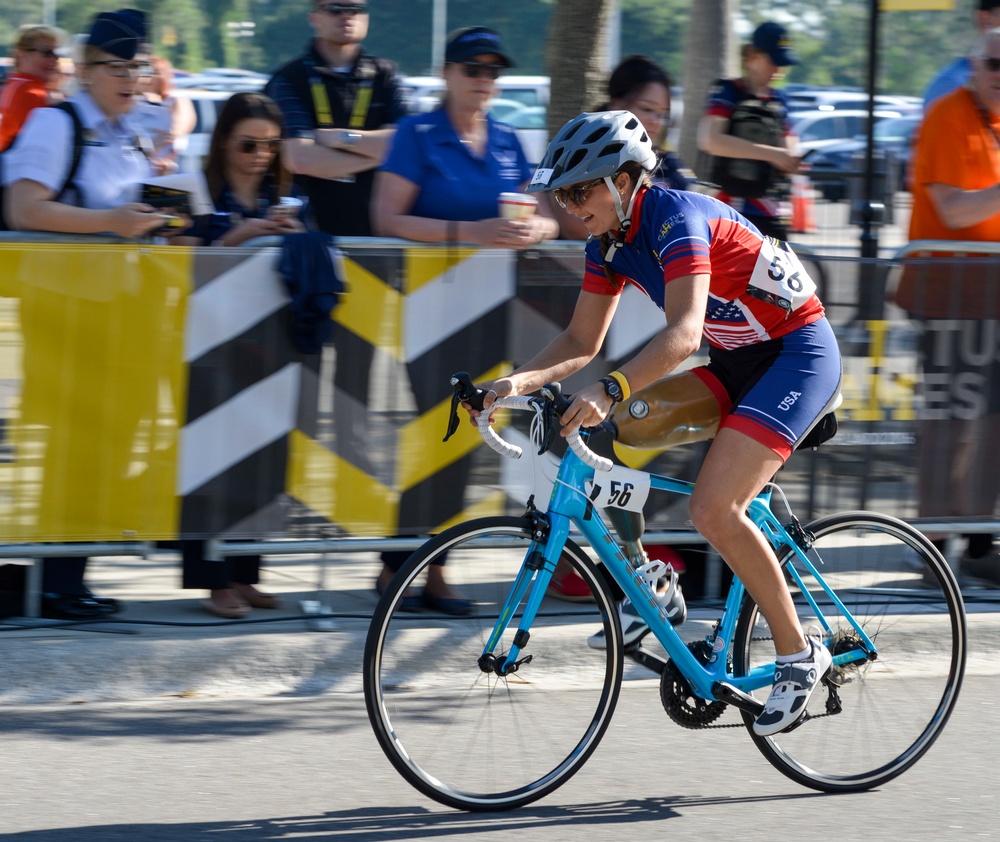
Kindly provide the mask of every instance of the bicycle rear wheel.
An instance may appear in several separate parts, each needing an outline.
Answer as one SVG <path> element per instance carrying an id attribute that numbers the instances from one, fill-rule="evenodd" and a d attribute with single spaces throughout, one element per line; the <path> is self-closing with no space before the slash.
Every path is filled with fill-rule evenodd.
<path id="1" fill-rule="evenodd" d="M 779 771 L 807 787 L 830 792 L 867 790 L 895 778 L 920 758 L 941 733 L 957 700 L 964 672 L 967 645 L 964 609 L 956 580 L 941 555 L 919 531 L 892 517 L 864 512 L 849 512 L 821 519 L 806 527 L 816 538 L 808 554 L 824 578 L 877 646 L 877 658 L 833 667 L 829 676 L 836 693 L 826 682 L 815 691 L 808 705 L 808 719 L 792 730 L 770 737 L 759 737 L 751 730 L 753 716 L 742 714 L 756 746 Z M 747 594 L 734 637 L 734 663 L 737 676 L 775 658 L 769 627 L 752 599 Z M 819 635 L 835 656 L 859 650 L 861 644 L 854 630 L 827 596 L 811 587 L 834 635 Z M 804 631 L 819 634 L 817 618 L 796 587 L 790 585 Z M 832 712 L 838 695 L 842 711 Z M 757 694 L 765 698 L 769 687 Z"/>
<path id="2" fill-rule="evenodd" d="M 383 751 L 403 777 L 420 792 L 450 807 L 478 811 L 510 809 L 532 802 L 559 787 L 575 774 L 597 746 L 611 719 L 621 686 L 623 665 L 620 623 L 615 603 L 602 574 L 576 544 L 567 541 L 561 558 L 582 577 L 594 600 L 569 604 L 546 596 L 519 657 L 532 659 L 506 678 L 480 668 L 480 656 L 529 551 L 533 548 L 530 523 L 526 518 L 492 517 L 464 523 L 441 534 L 416 552 L 394 578 L 380 602 L 369 629 L 364 656 L 364 688 L 369 718 Z M 434 561 L 446 554 L 448 583 L 476 603 L 471 617 L 449 617 L 431 613 L 409 614 L 399 611 L 402 595 Z M 494 653 L 507 653 L 524 606 L 520 604 Z M 608 645 L 603 651 L 590 648 L 586 639 L 603 627 Z"/>

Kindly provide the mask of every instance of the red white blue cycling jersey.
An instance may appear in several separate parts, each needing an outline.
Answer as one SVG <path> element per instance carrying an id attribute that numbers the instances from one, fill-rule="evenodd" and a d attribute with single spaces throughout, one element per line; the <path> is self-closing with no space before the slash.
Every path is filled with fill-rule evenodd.
<path id="1" fill-rule="evenodd" d="M 620 283 L 617 288 L 605 275 L 600 243 L 596 238 L 587 243 L 583 289 L 595 294 L 618 295 L 627 282 L 643 290 L 662 311 L 671 280 L 694 274 L 707 274 L 711 278 L 703 334 L 712 347 L 733 349 L 781 337 L 824 317 L 824 307 L 814 293 L 816 287 L 788 247 L 762 235 L 753 224 L 727 205 L 705 195 L 667 189 L 658 185 L 641 190 L 634 204 L 626 244 L 615 253 L 610 267 Z"/>

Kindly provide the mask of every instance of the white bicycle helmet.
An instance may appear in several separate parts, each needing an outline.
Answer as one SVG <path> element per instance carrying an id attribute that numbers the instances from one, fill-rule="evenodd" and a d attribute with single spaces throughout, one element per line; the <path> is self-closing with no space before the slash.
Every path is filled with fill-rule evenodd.
<path id="1" fill-rule="evenodd" d="M 631 112 L 623 110 L 580 114 L 566 123 L 559 131 L 549 145 L 527 188 L 527 192 L 545 191 L 611 176 L 626 162 L 637 161 L 649 172 L 656 167 L 656 158 L 651 142 L 641 123 Z"/>
<path id="2" fill-rule="evenodd" d="M 620 224 L 618 233 L 604 257 L 609 264 L 617 250 L 623 245 L 630 222 L 630 215 L 638 190 L 633 188 L 627 208 L 622 206 L 621 199 L 612 178 L 626 162 L 637 162 L 648 172 L 655 168 L 657 160 L 650 140 L 640 121 L 629 110 L 581 113 L 562 127 L 548 146 L 546 153 L 531 179 L 526 192 L 535 192 L 552 190 L 602 178 L 613 198 Z"/>

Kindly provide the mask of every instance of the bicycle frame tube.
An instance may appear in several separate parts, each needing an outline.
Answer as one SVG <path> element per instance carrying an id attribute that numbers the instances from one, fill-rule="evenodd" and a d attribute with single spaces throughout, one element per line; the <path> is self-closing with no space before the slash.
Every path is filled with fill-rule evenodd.
<path id="1" fill-rule="evenodd" d="M 635 570 L 585 493 L 586 482 L 594 477 L 594 470 L 585 464 L 571 451 L 567 451 L 562 460 L 548 505 L 549 534 L 544 546 L 532 543 L 504 608 L 484 651 L 491 654 L 509 624 L 515 610 L 527 592 L 527 599 L 515 640 L 526 640 L 568 536 L 571 523 L 575 524 L 646 622 L 671 659 L 701 698 L 713 699 L 712 686 L 716 681 L 725 681 L 746 692 L 768 686 L 773 682 L 774 663 L 761 665 L 735 679 L 728 670 L 729 652 L 745 591 L 744 584 L 734 575 L 726 600 L 723 616 L 716 631 L 713 661 L 706 666 L 697 660 L 670 622 L 649 582 Z M 791 548 L 800 563 L 856 631 L 868 651 L 876 651 L 874 644 L 770 509 L 770 492 L 769 488 L 752 501 L 747 515 L 776 548 L 785 545 Z M 690 496 L 694 487 L 692 483 L 650 474 L 651 489 Z M 790 573 L 827 635 L 833 634 L 830 626 L 798 571 L 789 564 Z M 511 668 L 519 658 L 521 646 L 514 643 L 504 658 L 504 668 Z M 865 659 L 865 652 L 854 652 L 834 657 L 835 665 Z M 541 549 L 542 564 L 528 564 L 532 560 L 537 561 Z"/>

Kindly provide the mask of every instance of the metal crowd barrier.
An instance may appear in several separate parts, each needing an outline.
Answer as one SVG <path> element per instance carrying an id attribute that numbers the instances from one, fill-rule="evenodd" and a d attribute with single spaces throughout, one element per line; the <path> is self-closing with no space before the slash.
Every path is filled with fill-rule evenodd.
<path id="1" fill-rule="evenodd" d="M 101 238 L 0 235 L 0 468 L 6 490 L 0 501 L 0 556 L 141 554 L 150 541 L 207 538 L 211 555 L 363 552 L 415 548 L 428 533 L 478 513 L 519 513 L 529 493 L 543 494 L 523 465 L 498 465 L 469 428 L 445 446 L 441 441 L 448 407 L 447 375 L 462 367 L 478 378 L 495 375 L 528 358 L 566 324 L 576 298 L 582 269 L 582 243 L 554 242 L 523 253 L 377 239 L 342 239 L 349 290 L 334 313 L 337 334 L 319 356 L 302 356 L 290 343 L 288 299 L 274 270 L 278 242 L 261 241 L 241 249 L 185 249 Z M 800 249 L 807 267 L 815 270 L 846 360 L 840 434 L 817 451 L 797 454 L 777 477 L 802 520 L 848 508 L 872 508 L 912 520 L 918 519 L 915 444 L 928 393 L 916 354 L 929 317 L 898 307 L 898 293 L 876 314 L 871 309 L 870 262 L 813 247 Z M 914 243 L 877 267 L 892 289 L 909 266 L 931 268 L 910 278 L 925 302 L 944 264 L 916 255 L 949 251 L 959 255 L 949 270 L 976 283 L 985 303 L 975 311 L 980 325 L 992 322 L 993 273 L 1000 271 L 997 244 Z M 640 295 L 627 293 L 599 358 L 565 385 L 571 391 L 632 356 L 663 324 Z M 697 445 L 673 453 L 625 452 L 626 464 L 693 478 L 703 450 Z M 692 541 L 685 508 L 649 512 L 649 541 L 658 543 Z M 995 512 L 972 519 L 942 513 L 919 521 L 928 532 L 1000 531 Z M 998 359 L 996 350 L 964 361 L 963 382 L 986 375 Z M 975 318 L 944 308 L 946 318 Z"/>

